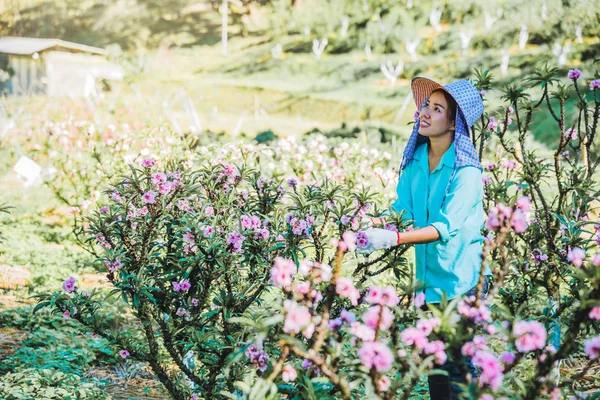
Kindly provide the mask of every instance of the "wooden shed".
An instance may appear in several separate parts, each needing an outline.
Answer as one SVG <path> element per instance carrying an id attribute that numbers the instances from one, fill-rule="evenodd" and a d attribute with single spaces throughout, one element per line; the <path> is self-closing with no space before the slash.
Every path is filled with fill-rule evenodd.
<path id="1" fill-rule="evenodd" d="M 106 53 L 104 49 L 56 39 L 13 37 L 0 37 L 0 69 L 12 72 L 10 79 L 2 84 L 2 89 L 12 94 L 24 95 L 31 94 L 46 94 L 50 96 L 60 96 L 83 97 L 96 94 L 96 84 L 98 79 L 115 80 L 123 79 L 124 72 L 121 66 L 111 63 L 106 58 Z"/>

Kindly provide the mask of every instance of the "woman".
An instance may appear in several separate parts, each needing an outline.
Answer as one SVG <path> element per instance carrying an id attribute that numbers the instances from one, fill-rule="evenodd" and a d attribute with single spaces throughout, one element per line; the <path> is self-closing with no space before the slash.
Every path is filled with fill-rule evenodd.
<path id="1" fill-rule="evenodd" d="M 416 105 L 421 109 L 404 153 L 397 190 L 397 200 L 389 207 L 397 212 L 405 211 L 404 218 L 414 221 L 414 231 L 396 232 L 376 228 L 367 230 L 368 245 L 359 249 L 358 253 L 365 253 L 402 244 L 416 244 L 416 281 L 423 284 L 426 303 L 440 303 L 444 295 L 449 299 L 474 293 L 480 273 L 483 238 L 481 232 L 484 223 L 482 171 L 480 160 L 469 136 L 469 129 L 483 112 L 484 106 L 480 95 L 475 87 L 467 80 L 459 80 L 444 86 L 426 78 L 417 77 L 412 80 L 411 87 Z M 432 399 L 445 399 L 458 398 L 459 390 L 450 381 L 464 381 L 455 363 L 449 362 L 443 367 L 450 375 L 437 375 L 429 377 L 430 394 Z M 381 223 L 383 219 L 375 219 L 374 223 Z M 468 362 L 471 372 L 476 373 Z"/>

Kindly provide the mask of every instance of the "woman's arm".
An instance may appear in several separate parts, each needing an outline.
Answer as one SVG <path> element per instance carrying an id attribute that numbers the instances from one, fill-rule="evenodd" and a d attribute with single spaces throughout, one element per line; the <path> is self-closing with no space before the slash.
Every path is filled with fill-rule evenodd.
<path id="1" fill-rule="evenodd" d="M 418 229 L 410 231 L 403 231 L 398 233 L 398 244 L 422 244 L 434 242 L 440 239 L 440 236 L 438 230 L 432 226 L 427 227 Z"/>

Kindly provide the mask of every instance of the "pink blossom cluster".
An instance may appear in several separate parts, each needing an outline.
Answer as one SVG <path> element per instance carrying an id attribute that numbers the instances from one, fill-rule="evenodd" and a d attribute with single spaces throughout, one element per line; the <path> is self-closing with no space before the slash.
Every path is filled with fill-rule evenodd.
<path id="1" fill-rule="evenodd" d="M 262 226 L 261 219 L 257 216 L 252 216 L 242 215 L 241 218 L 241 225 L 243 230 L 247 230 L 256 229 L 260 228 Z"/>
<path id="2" fill-rule="evenodd" d="M 172 283 L 174 293 L 175 292 L 187 292 L 191 287 L 191 285 L 188 279 L 184 279 L 183 281 L 179 282 L 173 281 Z"/>
<path id="3" fill-rule="evenodd" d="M 275 257 L 274 264 L 270 271 L 271 279 L 272 283 L 276 286 L 287 290 L 291 287 L 292 281 L 292 277 L 296 272 L 296 267 L 295 263 L 291 260 L 280 257 Z"/>
<path id="4" fill-rule="evenodd" d="M 570 250 L 569 251 L 567 255 L 567 260 L 577 267 L 581 267 L 582 266 L 586 256 L 586 253 L 584 249 L 577 247 Z"/>
<path id="5" fill-rule="evenodd" d="M 577 131 L 573 128 L 568 128 L 563 134 L 563 135 L 565 138 L 569 138 L 572 140 L 576 140 L 577 138 Z"/>
<path id="6" fill-rule="evenodd" d="M 510 160 L 506 158 L 503 158 L 501 161 L 501 166 L 508 170 L 513 170 L 517 169 L 518 165 L 516 161 L 514 160 Z"/>
<path id="7" fill-rule="evenodd" d="M 340 222 L 343 226 L 344 225 L 350 224 L 350 228 L 353 230 L 357 230 L 360 226 L 360 222 L 358 218 L 345 215 L 340 218 Z"/>
<path id="8" fill-rule="evenodd" d="M 150 168 L 154 166 L 155 164 L 155 160 L 150 158 L 147 158 L 142 160 L 141 164 L 143 168 Z"/>
<path id="9" fill-rule="evenodd" d="M 282 379 L 284 382 L 288 382 L 295 381 L 297 378 L 297 372 L 291 365 L 287 364 L 283 366 L 282 375 Z"/>
<path id="10" fill-rule="evenodd" d="M 573 69 L 568 71 L 568 78 L 573 80 L 577 79 L 581 77 L 581 71 L 578 69 Z"/>
<path id="11" fill-rule="evenodd" d="M 342 236 L 342 241 L 335 238 L 330 239 L 329 243 L 332 247 L 336 247 L 342 251 L 354 251 L 356 248 L 356 242 L 357 238 L 355 233 L 351 231 L 345 231 Z"/>
<path id="12" fill-rule="evenodd" d="M 314 324 L 311 323 L 311 316 L 310 312 L 306 306 L 299 305 L 297 302 L 290 300 L 284 300 L 285 318 L 283 329 L 284 332 L 292 334 L 300 333 L 305 328 L 306 328 L 303 333 L 307 338 L 311 337 L 314 330 Z"/>
<path id="13" fill-rule="evenodd" d="M 592 80 L 589 85 L 590 90 L 600 89 L 600 79 L 595 79 L 597 80 Z"/>
<path id="14" fill-rule="evenodd" d="M 358 304 L 358 300 L 360 296 L 359 290 L 355 287 L 352 279 L 345 277 L 338 277 L 335 283 L 336 284 L 335 288 L 337 294 L 341 297 L 345 298 L 350 299 L 351 303 L 355 306 Z"/>
<path id="15" fill-rule="evenodd" d="M 315 220 L 313 216 L 308 215 L 303 219 L 298 217 L 296 214 L 291 213 L 286 215 L 286 221 L 290 226 L 294 234 L 299 236 L 306 235 L 310 235 L 310 229 L 313 225 Z"/>
<path id="16" fill-rule="evenodd" d="M 393 307 L 398 305 L 400 300 L 396 290 L 393 286 L 389 286 L 385 288 L 381 288 L 377 286 L 371 286 L 368 291 L 366 295 L 364 300 L 369 303 L 372 304 L 384 305 L 389 307 Z"/>
<path id="17" fill-rule="evenodd" d="M 68 293 L 72 293 L 76 288 L 75 282 L 75 278 L 71 276 L 64 281 L 62 286 L 64 291 Z"/>
<path id="18" fill-rule="evenodd" d="M 177 316 L 182 317 L 186 320 L 189 320 L 191 316 L 190 315 L 189 311 L 186 309 L 181 307 L 177 309 L 176 314 Z"/>
<path id="19" fill-rule="evenodd" d="M 198 247 L 196 245 L 196 240 L 194 235 L 190 232 L 187 232 L 183 234 L 183 239 L 186 243 L 184 246 L 184 253 L 186 254 L 195 253 L 198 251 Z"/>
<path id="20" fill-rule="evenodd" d="M 501 387 L 503 378 L 503 368 L 498 358 L 488 351 L 478 351 L 472 359 L 473 365 L 481 369 L 481 373 L 478 379 L 480 387 L 489 386 L 493 391 L 497 391 Z"/>
<path id="21" fill-rule="evenodd" d="M 492 321 L 490 309 L 484 304 L 481 304 L 477 307 L 470 306 L 470 303 L 464 300 L 460 300 L 457 306 L 458 313 L 464 317 L 471 319 L 477 324 L 481 324 Z"/>
<path id="22" fill-rule="evenodd" d="M 498 204 L 490 209 L 485 227 L 490 230 L 497 230 L 508 220 L 513 229 L 518 233 L 523 233 L 527 228 L 528 224 L 523 210 L 517 206 L 514 210 L 511 208 L 502 204 Z"/>
<path id="23" fill-rule="evenodd" d="M 487 343 L 484 337 L 477 335 L 473 339 L 473 340 L 468 342 L 463 345 L 461 349 L 461 353 L 465 356 L 472 357 L 479 351 L 487 351 L 488 349 Z"/>
<path id="24" fill-rule="evenodd" d="M 364 247 L 368 245 L 369 243 L 368 237 L 366 233 L 363 231 L 359 231 L 356 236 L 356 242 L 357 246 L 362 247 Z"/>
<path id="25" fill-rule="evenodd" d="M 494 115 L 489 117 L 488 130 L 491 132 L 495 132 L 497 127 L 497 126 Z"/>
<path id="26" fill-rule="evenodd" d="M 534 262 L 536 265 L 548 260 L 548 255 L 543 253 L 541 250 L 536 248 L 537 249 L 534 249 L 531 255 L 531 258 L 532 256 Z"/>
<path id="27" fill-rule="evenodd" d="M 600 321 L 600 306 L 596 306 L 591 309 L 589 313 L 589 317 L 590 319 Z"/>
<path id="28" fill-rule="evenodd" d="M 96 239 L 99 244 L 104 247 L 110 249 L 112 248 L 112 245 L 106 240 L 105 236 L 101 233 L 97 233 L 96 235 Z"/>
<path id="29" fill-rule="evenodd" d="M 243 242 L 245 241 L 246 237 L 240 233 L 236 231 L 235 231 L 231 233 L 230 233 L 228 238 L 227 241 L 227 245 L 229 246 L 228 251 L 232 251 L 231 252 L 243 254 L 245 252 L 242 248 Z"/>
<path id="30" fill-rule="evenodd" d="M 128 210 L 126 220 L 131 220 L 138 217 L 142 217 L 147 215 L 149 211 L 147 207 L 148 206 L 142 206 L 144 207 L 138 209 L 132 204 L 130 209 Z"/>
<path id="31" fill-rule="evenodd" d="M 584 341 L 584 351 L 587 356 L 592 360 L 595 360 L 600 359 L 600 336 L 598 336 Z"/>
<path id="32" fill-rule="evenodd" d="M 115 260 L 111 262 L 109 259 L 105 259 L 104 261 L 108 268 L 110 272 L 115 272 L 121 268 L 122 264 L 120 260 L 119 259 L 115 259 Z"/>
<path id="33" fill-rule="evenodd" d="M 384 372 L 391 369 L 394 358 L 392 352 L 387 345 L 379 342 L 365 342 L 358 351 L 358 354 L 363 365 L 369 369 L 373 368 L 378 372 Z"/>
<path id="34" fill-rule="evenodd" d="M 546 338 L 547 334 L 546 330 L 542 324 L 536 321 L 520 321 L 514 324 L 512 333 L 515 337 L 515 345 L 518 351 L 522 353 L 525 353 L 545 348 L 546 343 Z"/>
<path id="35" fill-rule="evenodd" d="M 258 349 L 256 345 L 251 345 L 246 349 L 245 354 L 250 360 L 250 361 L 259 371 L 263 372 L 267 369 L 269 357 L 267 353 L 263 349 Z"/>

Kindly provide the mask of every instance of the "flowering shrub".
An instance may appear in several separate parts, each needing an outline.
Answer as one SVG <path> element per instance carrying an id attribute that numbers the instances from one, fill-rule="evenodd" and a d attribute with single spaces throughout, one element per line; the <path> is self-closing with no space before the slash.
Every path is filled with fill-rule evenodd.
<path id="1" fill-rule="evenodd" d="M 62 292 L 40 296 L 38 307 L 50 306 L 64 317 L 77 320 L 112 343 L 123 359 L 132 358 L 148 363 L 173 398 L 182 399 L 201 394 L 207 398 L 245 394 L 258 397 L 293 396 L 309 389 L 326 397 L 408 398 L 422 377 L 451 362 L 468 375 L 462 386 L 473 398 L 514 397 L 528 399 L 569 393 L 599 360 L 600 276 L 599 224 L 596 217 L 598 151 L 595 137 L 600 110 L 597 75 L 584 95 L 579 85 L 582 73 L 569 73 L 580 109 L 577 120 L 567 121 L 565 103 L 572 92 L 558 80 L 555 69 L 542 67 L 528 83 L 541 88 L 541 97 L 533 102 L 527 91 L 514 85 L 505 89 L 506 106 L 495 117 L 489 108 L 471 133 L 484 161 L 486 224 L 482 267 L 488 264 L 493 274 L 491 290 L 485 300 L 479 299 L 485 282 L 482 270 L 475 297 L 454 299 L 424 308 L 407 259 L 407 245 L 382 251 L 366 259 L 355 255 L 355 247 L 367 245 L 362 217 L 378 217 L 392 196 L 396 177 L 383 152 L 363 150 L 357 143 L 328 143 L 320 136 L 307 144 L 282 139 L 272 147 L 227 145 L 214 153 L 203 147 L 184 161 L 159 162 L 159 157 L 136 158 L 138 163 L 102 197 L 94 214 L 80 214 L 90 248 L 95 248 L 115 289 L 131 310 L 134 320 L 128 326 L 111 326 L 103 320 L 100 292 L 80 292 L 75 277 L 65 279 Z M 558 144 L 548 160 L 529 138 L 535 111 L 545 104 L 556 125 Z M 556 363 L 572 356 L 585 361 L 580 374 L 560 377 Z M 475 82 L 484 97 L 494 86 L 490 74 L 477 73 Z M 399 214 L 391 214 L 384 228 L 395 230 L 410 229 Z M 191 161 L 203 166 L 192 172 Z M 501 149 L 492 156 L 485 150 Z M 352 167 L 345 159 L 357 159 Z"/>
<path id="2" fill-rule="evenodd" d="M 101 260 L 108 270 L 107 277 L 115 288 L 112 294 L 120 295 L 132 310 L 138 322 L 128 329 L 113 329 L 102 320 L 100 292 L 81 292 L 74 277 L 65 279 L 61 292 L 40 296 L 39 308 L 51 305 L 66 318 L 75 319 L 112 343 L 122 358 L 131 357 L 148 363 L 174 398 L 184 398 L 192 391 L 215 394 L 232 385 L 235 378 L 241 376 L 243 370 L 236 366 L 224 374 L 226 364 L 245 352 L 258 367 L 264 366 L 266 361 L 260 350 L 239 346 L 247 340 L 247 334 L 234 319 L 242 316 L 251 317 L 249 310 L 262 303 L 271 279 L 285 287 L 296 268 L 294 263 L 306 255 L 309 247 L 322 265 L 323 277 L 327 274 L 325 260 L 329 238 L 352 227 L 364 213 L 371 195 L 365 191 L 352 192 L 345 186 L 337 186 L 327 181 L 320 185 L 300 186 L 292 179 L 287 190 L 275 180 L 263 177 L 254 170 L 229 164 L 217 164 L 192 172 L 176 164 L 160 166 L 153 160 L 145 159 L 138 168 L 132 167 L 130 176 L 120 181 L 106 192 L 110 203 L 99 208 L 87 221 L 86 232 L 91 235 L 88 244 L 103 249 Z M 182 372 L 176 379 L 168 374 L 172 363 Z M 286 328 L 294 331 L 302 326 L 302 314 L 297 321 Z M 190 380 L 193 390 L 186 386 L 183 377 Z"/>

